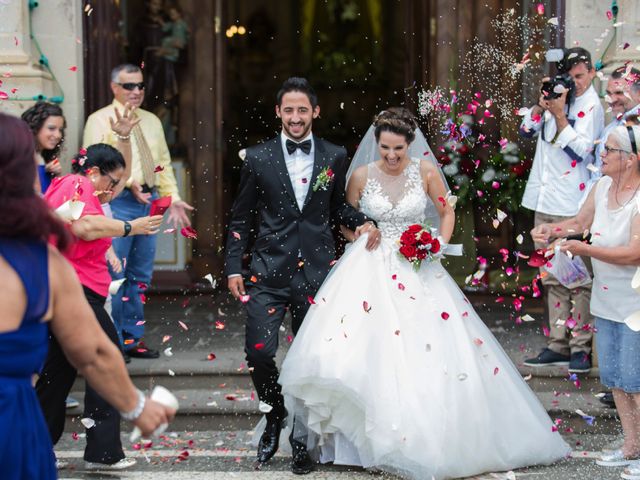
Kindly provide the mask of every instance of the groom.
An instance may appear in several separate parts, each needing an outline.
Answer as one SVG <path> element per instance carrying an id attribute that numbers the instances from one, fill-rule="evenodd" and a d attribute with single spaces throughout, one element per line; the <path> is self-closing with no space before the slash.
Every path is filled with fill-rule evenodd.
<path id="1" fill-rule="evenodd" d="M 374 249 L 380 241 L 380 233 L 370 220 L 345 201 L 345 171 L 346 151 L 313 135 L 311 131 L 313 119 L 318 117 L 320 111 L 314 91 L 305 78 L 292 77 L 285 81 L 277 95 L 276 116 L 281 119 L 282 129 L 280 135 L 264 143 L 248 148 L 242 169 L 238 195 L 232 209 L 226 248 L 225 271 L 228 278 L 228 287 L 234 297 L 245 303 L 247 311 L 245 352 L 254 384 L 260 399 L 266 406 L 267 425 L 259 443 L 257 457 L 259 464 L 267 462 L 277 451 L 281 428 L 287 414 L 280 386 L 277 382 L 279 374 L 275 361 L 279 329 L 287 309 L 291 312 L 293 333 L 297 333 L 316 292 L 328 273 L 335 256 L 334 240 L 331 231 L 332 224 L 346 226 L 356 232 L 356 237 L 369 231 L 367 248 Z M 292 473 L 305 474 L 312 470 L 312 464 L 304 444 L 290 438 L 293 450 Z M 245 284 L 241 275 L 243 256 L 255 227 L 256 239 L 251 253 L 250 278 Z"/>

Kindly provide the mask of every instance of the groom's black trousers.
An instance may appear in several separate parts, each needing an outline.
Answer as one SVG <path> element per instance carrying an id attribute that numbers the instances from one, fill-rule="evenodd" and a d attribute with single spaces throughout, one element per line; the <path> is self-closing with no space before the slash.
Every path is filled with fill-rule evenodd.
<path id="1" fill-rule="evenodd" d="M 251 298 L 246 304 L 247 312 L 245 353 L 248 364 L 251 371 L 252 379 L 260 400 L 273 407 L 267 418 L 271 420 L 284 418 L 284 401 L 281 391 L 281 387 L 277 382 L 279 374 L 275 361 L 275 357 L 278 345 L 279 330 L 282 323 L 287 309 L 292 313 L 292 328 L 294 336 L 298 331 L 310 305 L 308 296 L 313 296 L 316 290 L 308 282 L 302 270 L 298 269 L 287 287 L 274 288 L 259 282 L 247 282 L 247 293 Z"/>

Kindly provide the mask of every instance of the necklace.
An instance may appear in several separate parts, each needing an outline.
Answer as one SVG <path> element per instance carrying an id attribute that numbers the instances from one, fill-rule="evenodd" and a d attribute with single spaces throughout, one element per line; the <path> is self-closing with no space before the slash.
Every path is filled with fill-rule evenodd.
<path id="1" fill-rule="evenodd" d="M 633 193 L 627 201 L 623 204 L 622 205 L 618 199 L 618 193 L 619 189 L 617 184 L 616 186 L 615 197 L 616 202 L 620 208 L 623 208 L 627 206 L 635 197 L 637 193 L 640 188 L 640 182 L 638 182 L 638 184 L 635 188 L 634 192 Z"/>

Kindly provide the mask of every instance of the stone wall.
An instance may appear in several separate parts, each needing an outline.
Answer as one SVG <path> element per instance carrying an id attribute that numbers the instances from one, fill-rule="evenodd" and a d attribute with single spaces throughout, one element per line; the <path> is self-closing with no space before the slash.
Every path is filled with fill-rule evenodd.
<path id="1" fill-rule="evenodd" d="M 83 125 L 83 71 L 82 48 L 82 15 L 87 14 L 82 11 L 82 3 L 75 0 L 51 0 L 37 2 L 37 6 L 30 13 L 27 0 L 10 0 L 0 2 L 0 76 L 1 83 L 0 90 L 8 95 L 9 99 L 0 101 L 0 110 L 18 115 L 35 102 L 31 98 L 41 94 L 49 98 L 64 95 L 64 100 L 61 105 L 64 111 L 67 123 L 65 147 L 61 159 L 65 165 L 79 147 L 81 133 Z M 29 38 L 29 22 L 30 16 L 34 37 L 48 61 L 51 69 L 59 84 L 58 86 L 51 75 L 39 63 L 40 55 L 35 42 Z"/>

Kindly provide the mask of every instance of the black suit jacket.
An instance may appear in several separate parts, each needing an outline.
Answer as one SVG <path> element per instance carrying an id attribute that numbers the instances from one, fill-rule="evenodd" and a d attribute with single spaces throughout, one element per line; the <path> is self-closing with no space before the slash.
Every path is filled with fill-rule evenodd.
<path id="1" fill-rule="evenodd" d="M 353 229 L 368 220 L 365 215 L 359 212 L 345 201 L 346 150 L 314 136 L 314 161 L 313 172 L 302 211 L 298 207 L 282 150 L 281 137 L 278 136 L 262 144 L 247 148 L 242 170 L 238 195 L 233 205 L 226 247 L 225 275 L 241 274 L 241 261 L 257 218 L 256 240 L 251 255 L 251 273 L 266 285 L 273 287 L 283 287 L 288 285 L 298 266 L 300 252 L 304 262 L 303 268 L 307 279 L 315 288 L 319 287 L 330 269 L 330 263 L 335 257 L 335 248 L 331 228 L 332 224 L 341 224 Z M 313 187 L 320 172 L 327 167 L 333 169 L 334 177 L 326 190 L 319 189 L 314 192 Z"/>

